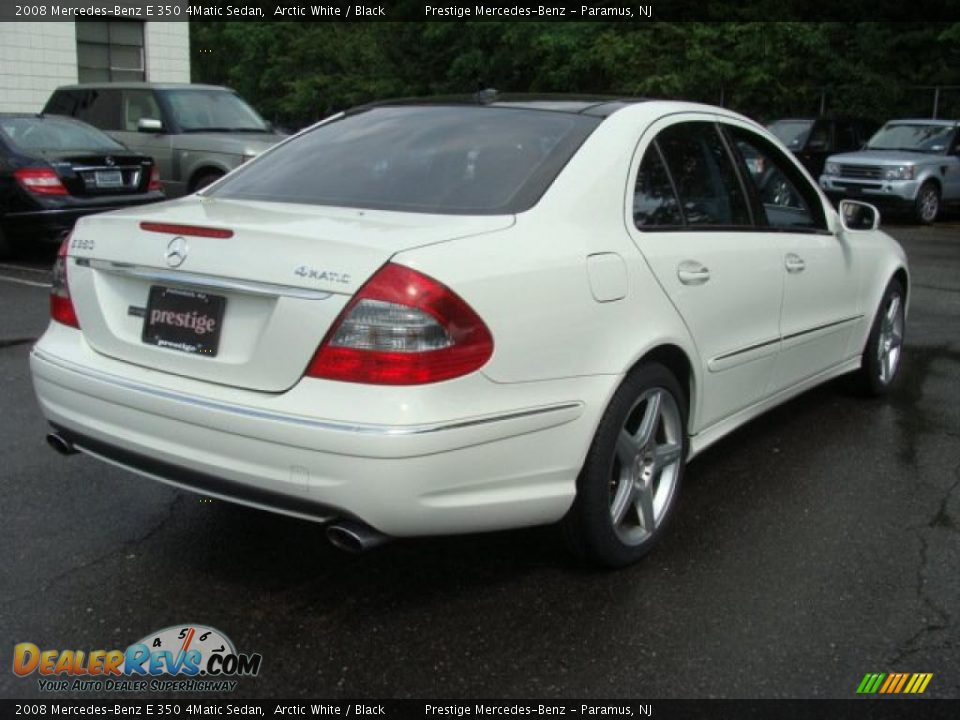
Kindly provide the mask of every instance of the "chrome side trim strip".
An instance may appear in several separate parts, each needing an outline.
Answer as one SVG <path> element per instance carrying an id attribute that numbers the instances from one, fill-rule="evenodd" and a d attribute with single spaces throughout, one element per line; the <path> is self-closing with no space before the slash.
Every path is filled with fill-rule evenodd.
<path id="1" fill-rule="evenodd" d="M 251 418 L 282 422 L 324 430 L 376 436 L 413 436 L 466 428 L 579 408 L 583 406 L 583 402 L 573 401 L 497 414 L 436 423 L 413 425 L 391 425 L 341 422 L 329 420 L 323 420 L 250 408 L 184 394 L 130 381 L 111 374 L 82 367 L 34 348 L 32 352 L 38 359 L 74 373 L 128 390 L 164 399 Z"/>
<path id="2" fill-rule="evenodd" d="M 810 334 L 842 325 L 862 319 L 864 315 L 858 315 L 824 324 L 783 336 L 764 341 L 736 350 L 719 355 L 710 360 L 709 365 L 712 370 L 714 365 L 723 361 L 779 343 L 795 339 Z"/>
<path id="3" fill-rule="evenodd" d="M 712 362 L 716 362 L 728 359 L 733 357 L 769 346 L 780 342 L 780 337 L 761 342 L 733 351 L 714 357 Z"/>
<path id="4" fill-rule="evenodd" d="M 75 259 L 76 264 L 111 274 L 142 279 L 149 281 L 224 291 L 230 291 L 266 297 L 289 297 L 312 300 L 324 300 L 332 296 L 330 292 L 277 284 L 227 278 L 197 273 L 181 272 L 81 257 Z"/>
<path id="5" fill-rule="evenodd" d="M 791 340 L 808 334 L 838 326 L 858 320 L 864 317 L 862 314 L 860 315 L 850 316 L 850 317 L 799 331 L 783 336 L 783 341 Z"/>

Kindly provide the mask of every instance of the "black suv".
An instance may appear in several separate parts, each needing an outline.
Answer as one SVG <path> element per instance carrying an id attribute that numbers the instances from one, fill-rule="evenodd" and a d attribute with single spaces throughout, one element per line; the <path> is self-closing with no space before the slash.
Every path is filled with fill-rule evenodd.
<path id="1" fill-rule="evenodd" d="M 859 118 L 821 116 L 814 118 L 789 118 L 776 120 L 768 125 L 768 129 L 780 139 L 797 157 L 815 179 L 821 176 L 827 157 L 833 154 L 859 150 L 878 128 L 878 124 Z"/>

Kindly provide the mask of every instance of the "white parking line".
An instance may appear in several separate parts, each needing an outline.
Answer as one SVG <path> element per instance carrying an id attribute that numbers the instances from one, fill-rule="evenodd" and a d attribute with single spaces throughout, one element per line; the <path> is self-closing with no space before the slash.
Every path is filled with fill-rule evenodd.
<path id="1" fill-rule="evenodd" d="M 41 269 L 5 263 L 0 263 L 0 268 L 14 270 L 18 272 L 24 272 L 45 275 L 51 273 L 50 269 Z"/>
<path id="2" fill-rule="evenodd" d="M 27 286 L 43 288 L 50 288 L 51 284 L 9 277 L 8 276 L 0 275 L 0 281 L 4 281 Z"/>

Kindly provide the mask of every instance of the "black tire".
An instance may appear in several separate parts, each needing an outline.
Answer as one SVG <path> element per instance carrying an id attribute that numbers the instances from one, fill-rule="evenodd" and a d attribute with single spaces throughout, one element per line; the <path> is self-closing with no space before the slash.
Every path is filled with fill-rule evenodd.
<path id="1" fill-rule="evenodd" d="M 216 171 L 205 171 L 196 177 L 191 184 L 190 189 L 190 193 L 196 192 L 211 184 L 215 181 L 223 177 L 224 173 Z"/>
<path id="2" fill-rule="evenodd" d="M 655 546 L 669 523 L 681 488 L 688 448 L 686 396 L 675 376 L 662 365 L 651 363 L 639 366 L 627 376 L 616 392 L 601 420 L 577 482 L 577 498 L 562 523 L 565 538 L 573 552 L 588 563 L 610 568 L 626 566 L 639 560 Z M 658 496 L 662 487 L 664 494 L 659 517 L 654 521 L 652 531 L 642 527 L 641 510 L 628 501 L 623 523 L 627 521 L 626 513 L 637 513 L 636 537 L 623 538 L 627 530 L 613 521 L 615 501 L 627 465 L 621 465 L 618 441 L 625 426 L 629 433 L 635 413 L 644 414 L 650 401 L 641 400 L 651 393 L 659 395 L 665 412 L 662 419 L 658 419 L 652 438 L 664 440 L 661 448 L 679 446 L 679 455 L 673 464 L 665 464 L 660 475 L 650 480 L 651 497 Z M 677 418 L 665 415 L 668 409 L 677 413 Z M 668 472 L 670 485 L 662 485 Z M 669 423 L 673 440 L 667 432 Z M 670 399 L 660 394 L 664 390 Z"/>
<path id="3" fill-rule="evenodd" d="M 906 329 L 904 311 L 905 295 L 902 285 L 898 279 L 894 278 L 889 283 L 882 297 L 863 352 L 860 370 L 855 375 L 856 387 L 865 395 L 875 397 L 887 394 L 896 383 L 902 366 L 902 347 Z M 899 333 L 894 333 L 894 346 L 898 349 L 891 372 L 884 368 L 884 356 L 881 352 L 881 343 L 885 343 L 889 336 L 890 309 L 896 297 L 898 305 L 897 313 L 899 325 Z"/>
<path id="4" fill-rule="evenodd" d="M 917 221 L 922 224 L 930 224 L 934 223 L 940 210 L 940 190 L 937 184 L 932 181 L 926 181 L 920 188 L 915 201 L 914 212 L 914 216 Z"/>

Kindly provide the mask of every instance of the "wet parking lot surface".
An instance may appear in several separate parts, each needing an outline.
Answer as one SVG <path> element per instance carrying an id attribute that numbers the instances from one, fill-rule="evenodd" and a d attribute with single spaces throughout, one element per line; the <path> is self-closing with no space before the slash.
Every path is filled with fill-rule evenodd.
<path id="1" fill-rule="evenodd" d="M 223 630 L 241 651 L 262 653 L 261 674 L 240 681 L 232 697 L 825 697 L 850 698 L 866 672 L 932 672 L 927 696 L 960 698 L 960 222 L 955 218 L 930 229 L 900 224 L 887 228 L 906 248 L 914 275 L 903 379 L 894 396 L 877 402 L 858 399 L 838 381 L 805 394 L 723 440 L 691 463 L 673 527 L 657 550 L 638 566 L 611 573 L 588 572 L 567 558 L 555 528 L 393 543 L 358 558 L 331 549 L 318 526 L 181 493 L 82 456 L 62 458 L 45 447 L 46 427 L 34 401 L 27 365 L 30 344 L 45 328 L 49 251 L 0 265 L 0 426 L 4 443 L 0 483 L 0 638 L 0 697 L 41 697 L 35 676 L 22 680 L 9 671 L 14 643 L 32 642 L 43 648 L 121 649 L 157 629 L 196 622 Z"/>

